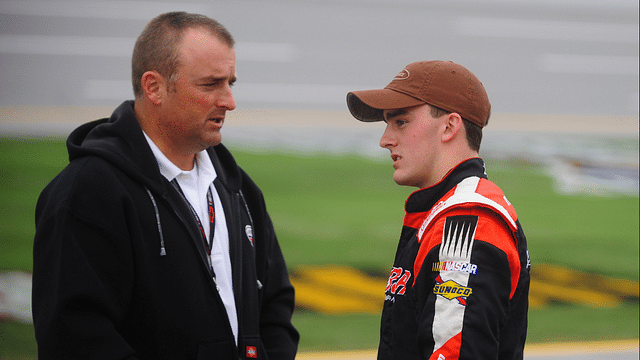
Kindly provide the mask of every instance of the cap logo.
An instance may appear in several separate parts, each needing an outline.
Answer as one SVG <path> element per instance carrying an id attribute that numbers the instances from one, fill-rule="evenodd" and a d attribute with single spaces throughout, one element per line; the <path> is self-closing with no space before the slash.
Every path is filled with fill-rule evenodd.
<path id="1" fill-rule="evenodd" d="M 409 78 L 410 74 L 408 70 L 407 69 L 403 69 L 393 80 L 404 80 L 408 78 Z"/>

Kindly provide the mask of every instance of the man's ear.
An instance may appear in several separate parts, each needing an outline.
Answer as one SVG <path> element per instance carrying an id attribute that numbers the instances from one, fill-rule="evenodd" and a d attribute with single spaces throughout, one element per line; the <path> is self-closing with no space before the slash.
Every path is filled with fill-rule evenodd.
<path id="1" fill-rule="evenodd" d="M 159 105 L 164 97 L 166 93 L 166 81 L 157 71 L 153 70 L 144 73 L 141 78 L 141 85 L 143 93 L 143 96 L 147 97 L 154 105 Z"/>
<path id="2" fill-rule="evenodd" d="M 450 113 L 446 116 L 445 125 L 445 129 L 442 135 L 442 141 L 447 142 L 454 138 L 456 134 L 460 131 L 463 126 L 463 121 L 460 115 L 454 112 L 455 113 Z"/>

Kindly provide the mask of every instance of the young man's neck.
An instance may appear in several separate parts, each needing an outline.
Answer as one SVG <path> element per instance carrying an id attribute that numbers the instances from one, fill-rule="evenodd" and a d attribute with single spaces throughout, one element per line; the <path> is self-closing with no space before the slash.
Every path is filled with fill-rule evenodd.
<path id="1" fill-rule="evenodd" d="M 469 149 L 469 151 L 457 152 L 453 151 L 443 153 L 449 155 L 442 158 L 438 169 L 434 169 L 434 174 L 437 174 L 427 184 L 423 184 L 422 188 L 433 186 L 443 180 L 449 172 L 463 162 L 469 159 L 479 157 L 478 152 Z"/>

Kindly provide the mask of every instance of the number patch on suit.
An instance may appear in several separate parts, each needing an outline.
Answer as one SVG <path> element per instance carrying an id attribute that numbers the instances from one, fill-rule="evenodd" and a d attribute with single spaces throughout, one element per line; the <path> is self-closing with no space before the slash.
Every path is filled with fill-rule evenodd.
<path id="1" fill-rule="evenodd" d="M 391 271 L 387 285 L 384 293 L 388 292 L 392 294 L 403 295 L 405 294 L 408 281 L 411 277 L 411 272 L 403 269 L 399 267 L 394 267 Z"/>

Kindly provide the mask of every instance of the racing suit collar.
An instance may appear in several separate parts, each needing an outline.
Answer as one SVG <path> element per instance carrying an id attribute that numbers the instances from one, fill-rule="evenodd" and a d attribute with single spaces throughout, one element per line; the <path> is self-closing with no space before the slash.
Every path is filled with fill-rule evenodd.
<path id="1" fill-rule="evenodd" d="M 468 177 L 475 176 L 487 179 L 484 162 L 481 158 L 476 157 L 464 161 L 459 164 L 449 171 L 441 181 L 433 186 L 421 189 L 414 192 L 409 196 L 405 203 L 405 212 L 410 213 L 423 212 L 427 211 L 433 207 L 437 201 L 464 179 Z"/>

